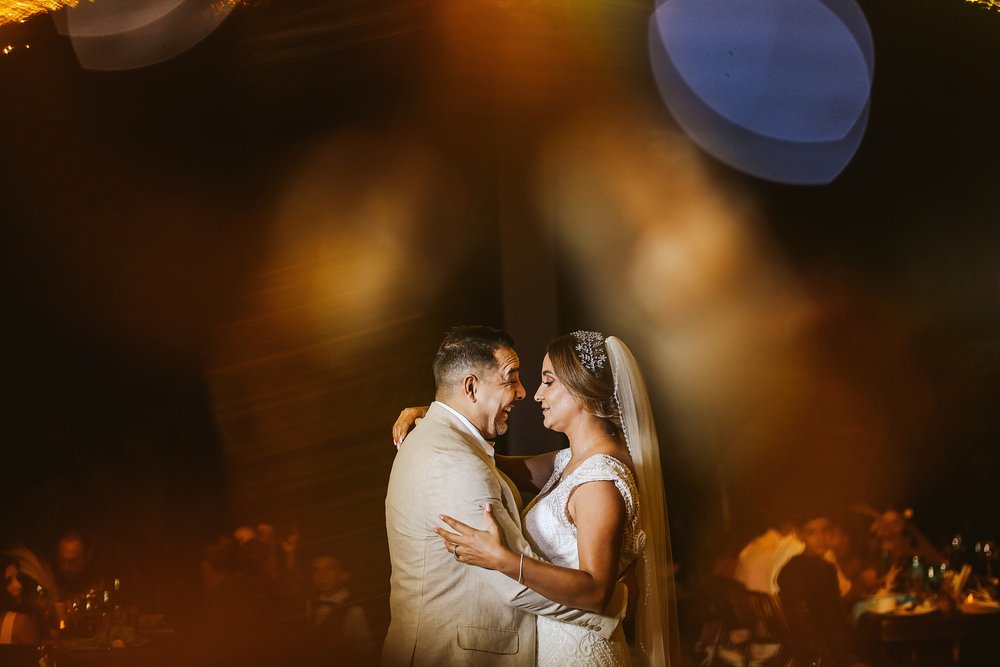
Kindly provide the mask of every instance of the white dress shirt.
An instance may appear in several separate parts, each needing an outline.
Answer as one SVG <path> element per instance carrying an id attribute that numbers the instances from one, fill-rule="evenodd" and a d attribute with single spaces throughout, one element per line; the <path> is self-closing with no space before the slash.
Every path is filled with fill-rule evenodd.
<path id="1" fill-rule="evenodd" d="M 434 401 L 434 403 L 444 408 L 456 416 L 468 429 L 491 459 L 495 458 L 495 451 L 494 444 L 486 440 L 478 429 L 463 415 L 451 407 L 444 403 L 439 401 Z"/>

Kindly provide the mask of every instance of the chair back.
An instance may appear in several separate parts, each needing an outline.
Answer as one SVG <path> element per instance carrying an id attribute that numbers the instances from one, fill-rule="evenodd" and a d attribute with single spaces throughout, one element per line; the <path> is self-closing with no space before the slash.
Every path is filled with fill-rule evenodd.
<path id="1" fill-rule="evenodd" d="M 777 597 L 765 593 L 743 589 L 735 593 L 733 597 L 733 605 L 741 624 L 750 630 L 752 641 L 762 643 L 787 644 L 789 637 L 788 626 L 780 602 Z"/>
<path id="2" fill-rule="evenodd" d="M 705 583 L 704 590 L 706 603 L 725 630 L 745 629 L 747 633 L 741 641 L 744 664 L 752 663 L 753 646 L 775 645 L 778 649 L 766 661 L 767 665 L 781 666 L 792 665 L 799 667 L 818 667 L 831 664 L 828 654 L 818 643 L 807 610 L 789 610 L 790 618 L 786 614 L 780 598 L 766 593 L 748 590 L 739 582 L 717 578 Z"/>

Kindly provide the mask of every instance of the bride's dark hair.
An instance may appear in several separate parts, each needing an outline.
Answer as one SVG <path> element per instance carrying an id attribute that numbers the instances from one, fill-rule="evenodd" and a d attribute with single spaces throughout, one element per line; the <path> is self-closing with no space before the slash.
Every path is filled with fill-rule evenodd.
<path id="1" fill-rule="evenodd" d="M 588 412 L 605 420 L 609 426 L 609 432 L 620 439 L 623 434 L 620 414 L 614 394 L 614 379 L 610 366 L 606 364 L 592 371 L 585 367 L 577 351 L 578 339 L 573 334 L 557 337 L 549 343 L 546 350 L 556 375 L 574 397 L 582 403 Z"/>

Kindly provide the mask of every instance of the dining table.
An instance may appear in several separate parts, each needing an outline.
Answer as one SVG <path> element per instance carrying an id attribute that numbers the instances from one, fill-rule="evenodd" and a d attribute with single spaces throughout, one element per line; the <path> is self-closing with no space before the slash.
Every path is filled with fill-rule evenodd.
<path id="1" fill-rule="evenodd" d="M 145 644 L 103 648 L 74 646 L 74 647 L 57 646 L 51 651 L 56 667 L 178 667 L 177 651 L 172 642 L 159 640 Z"/>
<path id="2" fill-rule="evenodd" d="M 962 605 L 921 603 L 878 611 L 876 605 L 869 605 L 858 618 L 857 629 L 859 644 L 869 659 L 876 665 L 909 665 L 917 667 L 936 667 L 1000 665 L 1000 608 L 990 605 Z"/>
<path id="3" fill-rule="evenodd" d="M 57 667 L 176 667 L 180 664 L 179 659 L 181 645 L 173 628 L 169 627 L 164 623 L 162 614 L 142 614 L 134 626 L 125 627 L 111 626 L 93 635 L 71 634 L 57 638 L 46 647 Z"/>

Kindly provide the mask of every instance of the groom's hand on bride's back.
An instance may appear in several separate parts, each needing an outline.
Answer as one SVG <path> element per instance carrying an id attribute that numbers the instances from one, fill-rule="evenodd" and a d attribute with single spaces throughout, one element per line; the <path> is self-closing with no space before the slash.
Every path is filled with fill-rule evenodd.
<path id="1" fill-rule="evenodd" d="M 409 431 L 419 423 L 426 414 L 429 406 L 403 408 L 392 427 L 392 433 L 393 443 L 398 450 Z"/>

